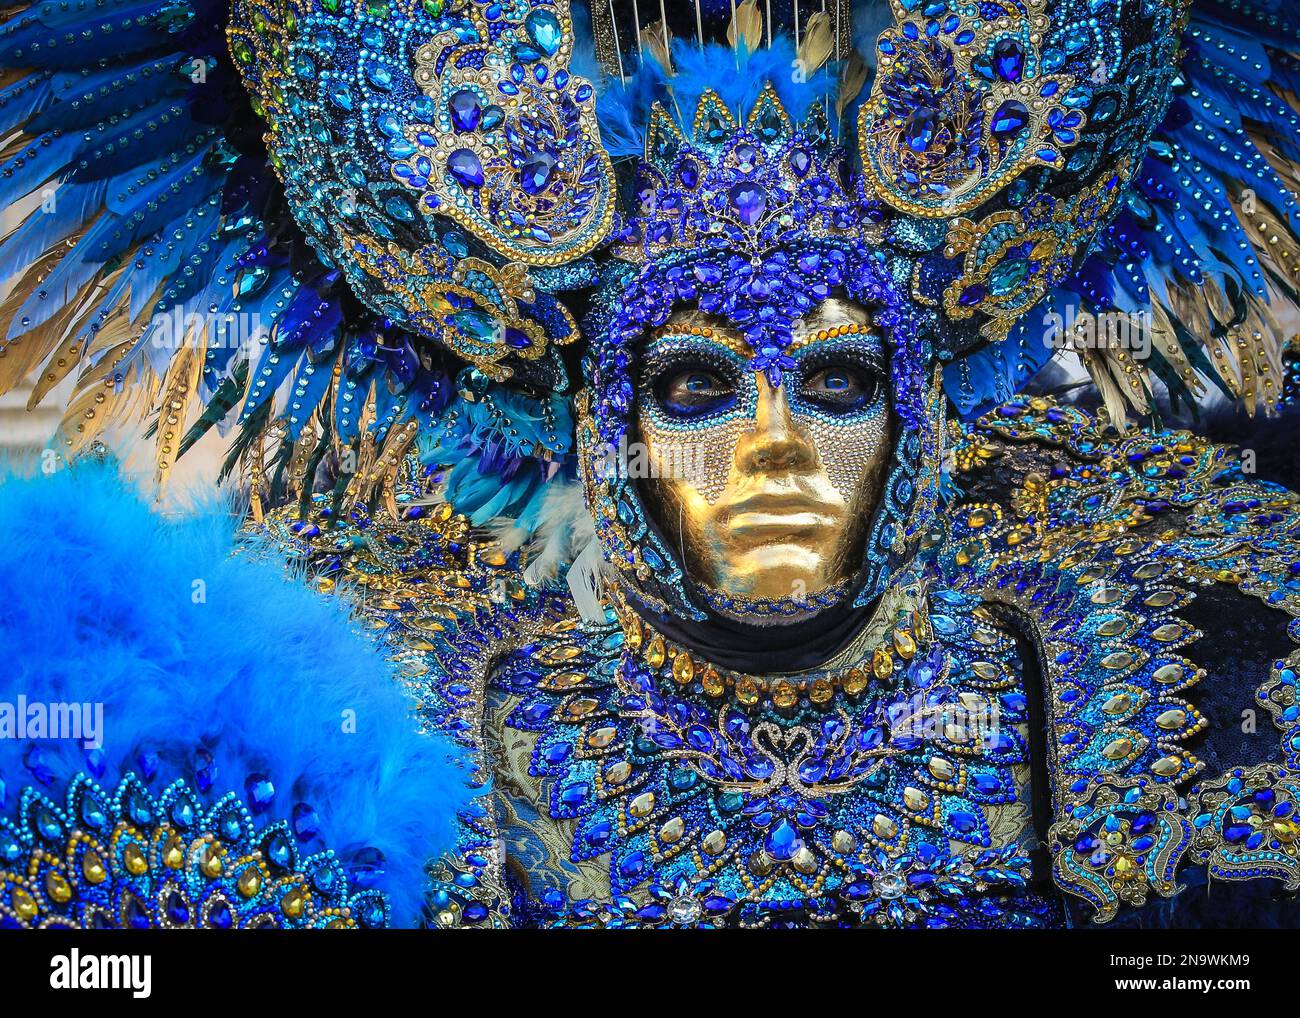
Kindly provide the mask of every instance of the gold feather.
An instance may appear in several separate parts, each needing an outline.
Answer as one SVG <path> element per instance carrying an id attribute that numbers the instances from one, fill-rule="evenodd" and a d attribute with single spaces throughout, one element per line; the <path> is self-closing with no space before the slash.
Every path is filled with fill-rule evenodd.
<path id="1" fill-rule="evenodd" d="M 1217 286 L 1211 278 L 1205 278 L 1200 286 L 1185 284 L 1170 287 L 1171 312 L 1192 335 L 1199 338 L 1215 373 L 1234 398 L 1242 398 L 1241 384 L 1230 349 L 1225 340 L 1217 335 L 1225 318 L 1220 316 L 1216 309 L 1228 311 Z"/>
<path id="2" fill-rule="evenodd" d="M 1160 302 L 1152 300 L 1152 346 L 1156 350 L 1177 374 L 1192 395 L 1197 396 L 1205 391 L 1205 383 L 1196 372 L 1178 340 L 1169 318 L 1169 311 Z"/>
<path id="3" fill-rule="evenodd" d="M 94 358 L 129 338 L 138 338 L 139 332 L 127 317 L 127 308 L 125 302 L 116 307 L 101 324 L 100 328 L 94 332 L 85 352 L 85 356 Z"/>
<path id="4" fill-rule="evenodd" d="M 20 342 L 24 337 L 6 341 L 2 337 L 6 336 L 15 316 L 25 301 L 66 252 L 60 250 L 49 252 L 41 257 L 28 268 L 14 288 L 0 305 L 0 394 L 10 391 L 23 381 L 28 373 L 20 362 L 30 345 L 23 347 Z"/>
<path id="5" fill-rule="evenodd" d="M 288 442 L 289 425 L 283 418 L 269 418 L 259 440 L 248 452 L 258 479 L 256 487 L 260 491 L 269 490 L 269 486 L 265 482 L 270 468 L 274 466 L 280 452 Z"/>
<path id="6" fill-rule="evenodd" d="M 355 469 L 347 487 L 348 505 L 351 507 L 364 500 L 367 480 L 376 456 L 376 444 L 371 426 L 375 418 L 374 384 L 372 383 L 365 396 L 358 425 L 359 440 L 356 459 Z"/>
<path id="7" fill-rule="evenodd" d="M 366 502 L 379 485 L 383 485 L 390 509 L 397 519 L 396 506 L 393 496 L 393 486 L 398 476 L 404 456 L 419 433 L 419 421 L 411 420 L 390 430 L 383 444 L 382 450 L 368 471 L 359 494 L 361 499 Z"/>
<path id="8" fill-rule="evenodd" d="M 8 341 L 0 338 L 0 395 L 11 391 L 24 381 L 49 354 L 63 337 L 76 311 L 81 296 L 94 281 L 86 284 L 64 304 L 63 308 L 40 326 Z M 87 228 L 83 226 L 77 232 L 37 258 L 27 269 L 0 305 L 0 337 L 6 336 L 23 305 L 56 268 L 59 262 L 72 250 Z"/>
<path id="9" fill-rule="evenodd" d="M 1271 266 L 1277 275 L 1287 280 L 1294 287 L 1300 288 L 1300 242 L 1291 230 L 1273 210 L 1257 200 L 1252 201 L 1249 208 L 1242 202 L 1234 197 L 1232 201 L 1238 218 L 1244 226 L 1256 253 L 1262 261 Z M 1300 194 L 1300 178 L 1296 178 L 1295 189 Z"/>
<path id="10" fill-rule="evenodd" d="M 104 290 L 112 286 L 125 267 L 119 267 L 102 281 L 74 306 L 78 308 L 71 318 L 64 337 L 52 355 L 43 359 L 44 367 L 34 386 L 27 405 L 28 412 L 34 409 L 54 387 L 76 368 L 83 358 L 89 356 L 96 349 L 102 350 L 117 345 L 129 335 L 129 323 L 120 322 L 122 317 L 113 312 L 87 340 L 83 334 L 89 319 L 98 312 L 100 297 Z M 120 323 L 118 328 L 111 327 L 115 321 Z"/>
<path id="11" fill-rule="evenodd" d="M 33 139 L 25 134 L 18 134 L 0 149 L 0 163 L 7 163 L 24 150 L 32 145 Z"/>
<path id="12" fill-rule="evenodd" d="M 120 386 L 115 383 L 114 376 L 116 369 L 131 347 L 131 342 L 127 341 L 108 353 L 97 366 L 88 367 L 84 370 L 59 426 L 57 434 L 65 447 L 65 456 L 71 461 L 104 432 L 109 424 L 141 416 L 152 403 L 152 373 L 145 374 L 145 369 L 137 365 L 128 370 Z"/>
<path id="13" fill-rule="evenodd" d="M 26 405 L 27 412 L 34 410 L 51 390 L 57 386 L 76 368 L 84 354 L 83 344 L 75 328 L 66 336 L 46 362 L 33 388 Z"/>
<path id="14" fill-rule="evenodd" d="M 1292 193 L 1300 193 L 1300 166 L 1277 148 L 1269 137 L 1257 129 L 1247 128 L 1245 133 L 1258 151 L 1279 175 Z M 1294 112 L 1300 116 L 1300 108 L 1296 108 L 1296 103 L 1290 102 Z"/>
<path id="15" fill-rule="evenodd" d="M 834 38 L 829 17 L 825 11 L 817 11 L 808 20 L 803 39 L 798 45 L 797 56 L 799 68 L 805 76 L 811 76 L 830 58 L 834 45 Z"/>
<path id="16" fill-rule="evenodd" d="M 1273 416 L 1278 410 L 1277 402 L 1281 392 L 1283 373 L 1281 361 L 1280 327 L 1263 303 L 1251 300 L 1245 323 L 1232 330 L 1230 335 L 1236 361 L 1239 366 L 1244 400 L 1247 412 L 1252 414 L 1261 410 L 1265 416 Z"/>
<path id="17" fill-rule="evenodd" d="M 250 501 L 250 514 L 255 522 L 260 523 L 264 520 L 263 492 L 266 469 L 266 452 L 268 448 L 277 448 L 288 428 L 283 421 L 269 416 L 260 433 L 244 452 L 240 459 L 240 465 L 248 481 Z"/>
<path id="18" fill-rule="evenodd" d="M 672 65 L 671 50 L 672 33 L 663 20 L 652 22 L 641 30 L 639 38 L 641 49 L 648 50 L 653 59 L 662 67 L 668 76 L 672 76 L 675 72 Z"/>
<path id="19" fill-rule="evenodd" d="M 1281 328 L 1263 302 L 1252 296 L 1245 297 L 1245 319 L 1236 322 L 1237 311 L 1219 285 L 1210 277 L 1191 293 L 1200 295 L 1203 311 L 1204 329 L 1193 334 L 1202 335 L 1214 369 L 1235 398 L 1242 400 L 1249 414 L 1261 409 L 1266 415 L 1275 412 L 1283 373 L 1280 351 Z"/>
<path id="20" fill-rule="evenodd" d="M 1104 348 L 1111 373 L 1130 405 L 1140 414 L 1148 414 L 1151 408 L 1150 403 L 1149 375 L 1147 369 L 1136 362 L 1128 350 L 1120 346 Z"/>
<path id="21" fill-rule="evenodd" d="M 69 305 L 59 310 L 54 316 L 32 331 L 9 341 L 0 352 L 4 355 L 0 360 L 0 391 L 10 391 L 26 379 L 42 365 L 68 333 L 68 328 L 75 315 L 75 306 Z"/>
<path id="22" fill-rule="evenodd" d="M 163 394 L 158 410 L 158 421 L 156 437 L 156 469 L 155 482 L 160 492 L 176 462 L 191 404 L 197 394 L 205 358 L 203 352 L 188 334 L 180 350 L 173 356 L 163 382 Z"/>
<path id="23" fill-rule="evenodd" d="M 1105 352 L 1090 348 L 1079 351 L 1080 359 L 1094 382 L 1102 397 L 1106 414 L 1111 423 L 1122 433 L 1127 430 L 1127 420 L 1126 403 L 1124 392 L 1113 376 Z"/>
<path id="24" fill-rule="evenodd" d="M 296 498 L 301 495 L 305 486 L 309 485 L 311 480 L 307 475 L 314 453 L 324 432 L 318 424 L 320 415 L 319 410 L 314 412 L 304 426 L 294 446 L 286 472 L 291 493 Z"/>
<path id="25" fill-rule="evenodd" d="M 868 74 L 868 67 L 858 52 L 854 50 L 841 71 L 836 100 L 836 115 L 842 121 L 846 108 L 856 100 L 866 82 Z"/>
<path id="26" fill-rule="evenodd" d="M 759 10 L 757 0 L 747 0 L 735 8 L 726 36 L 728 44 L 738 51 L 742 43 L 747 54 L 755 51 L 762 42 L 762 16 Z"/>

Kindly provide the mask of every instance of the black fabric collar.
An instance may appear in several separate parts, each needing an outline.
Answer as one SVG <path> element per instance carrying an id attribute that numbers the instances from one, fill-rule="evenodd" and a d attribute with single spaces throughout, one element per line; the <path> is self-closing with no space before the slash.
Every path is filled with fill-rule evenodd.
<path id="1" fill-rule="evenodd" d="M 755 675 L 798 672 L 820 667 L 844 651 L 866 625 L 875 604 L 855 607 L 851 593 L 837 604 L 799 621 L 780 625 L 762 626 L 739 621 L 706 608 L 707 618 L 701 621 L 689 621 L 656 612 L 629 591 L 627 602 L 649 626 L 670 642 L 686 648 L 718 667 L 732 671 Z"/>

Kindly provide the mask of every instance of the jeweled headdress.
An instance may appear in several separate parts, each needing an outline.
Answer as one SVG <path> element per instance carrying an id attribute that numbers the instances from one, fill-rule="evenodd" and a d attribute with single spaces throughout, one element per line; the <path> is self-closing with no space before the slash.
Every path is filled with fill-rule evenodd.
<path id="1" fill-rule="evenodd" d="M 0 317 L 0 387 L 37 373 L 36 401 L 72 374 L 77 385 L 60 435 L 73 456 L 118 418 L 151 417 L 160 477 L 210 427 L 238 426 L 232 456 L 252 481 L 256 507 L 330 483 L 342 503 L 380 491 L 410 450 L 445 468 L 447 496 L 476 522 L 515 520 L 515 542 L 567 505 L 575 463 L 573 410 L 587 301 L 610 277 L 732 228 L 782 230 L 784 192 L 680 188 L 682 208 L 644 208 L 644 193 L 683 185 L 682 140 L 741 165 L 737 132 L 789 139 L 776 158 L 801 231 L 819 243 L 868 230 L 877 280 L 929 319 L 926 359 L 943 365 L 946 395 L 962 414 L 982 413 L 1029 382 L 1061 345 L 1043 341 L 1046 316 L 1150 315 L 1154 344 L 1146 362 L 1121 345 L 1074 343 L 1116 418 L 1164 388 L 1177 404 L 1213 384 L 1267 412 L 1282 398 L 1283 370 L 1268 305 L 1296 300 L 1297 40 L 1300 24 L 1282 3 L 1165 0 L 835 3 L 814 12 L 782 3 L 661 5 L 657 18 L 632 6 L 537 0 L 239 0 L 128 4 L 111 0 L 88 11 L 45 4 L 24 8 L 0 28 L 0 121 L 11 135 L 0 163 L 0 197 L 41 203 L 0 245 L 0 275 L 24 274 Z"/>
<path id="2" fill-rule="evenodd" d="M 579 428 L 580 463 L 589 504 L 607 557 L 642 609 L 695 622 L 717 622 L 709 609 L 713 596 L 691 580 L 645 504 L 640 480 L 623 469 L 607 469 L 608 451 L 635 443 L 640 346 L 649 332 L 664 327 L 673 311 L 688 306 L 736 328 L 738 353 L 751 371 L 762 371 L 774 388 L 795 365 L 795 321 L 835 294 L 872 308 L 873 326 L 890 337 L 892 408 L 902 426 L 893 469 L 849 600 L 870 601 L 930 518 L 936 499 L 936 477 L 921 477 L 924 460 L 937 464 L 940 427 L 925 385 L 933 332 L 891 277 L 879 243 L 883 208 L 856 189 L 817 88 L 793 90 L 786 101 L 809 104 L 792 115 L 770 81 L 751 83 L 752 96 L 733 98 L 743 115 L 711 87 L 696 96 L 672 74 L 662 80 L 668 96 L 649 107 L 644 156 L 632 184 L 636 201 L 624 226 L 613 239 L 603 281 L 585 328 L 591 348 L 588 392 L 583 394 Z M 708 47 L 697 58 L 725 67 L 735 59 L 730 48 Z M 676 113 L 685 101 L 695 104 L 679 124 Z"/>

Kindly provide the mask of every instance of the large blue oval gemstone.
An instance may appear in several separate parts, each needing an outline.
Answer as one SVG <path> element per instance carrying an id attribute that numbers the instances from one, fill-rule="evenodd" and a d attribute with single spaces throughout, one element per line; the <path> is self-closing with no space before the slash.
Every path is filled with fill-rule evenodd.
<path id="1" fill-rule="evenodd" d="M 520 171 L 521 179 L 521 185 L 526 193 L 533 195 L 540 194 L 551 182 L 555 165 L 555 159 L 547 152 L 538 152 L 531 155 L 523 164 Z"/>
<path id="2" fill-rule="evenodd" d="M 922 106 L 914 110 L 907 119 L 905 126 L 905 139 L 909 147 L 916 152 L 923 152 L 931 145 L 938 130 L 939 122 L 937 113 L 931 108 Z"/>

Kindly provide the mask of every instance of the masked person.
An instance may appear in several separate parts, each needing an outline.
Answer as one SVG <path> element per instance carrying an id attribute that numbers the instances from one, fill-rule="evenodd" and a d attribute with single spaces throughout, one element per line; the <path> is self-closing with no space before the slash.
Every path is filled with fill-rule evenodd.
<path id="1" fill-rule="evenodd" d="M 561 3 L 352 6 L 236 3 L 228 31 L 235 81 L 217 110 L 186 92 L 194 158 L 173 172 L 212 197 L 187 211 L 213 238 L 152 247 L 126 272 L 102 218 L 73 248 L 105 254 L 89 311 L 48 306 L 50 288 L 22 292 L 19 332 L 65 313 L 74 332 L 122 315 L 131 271 L 165 288 L 158 304 L 267 315 L 274 329 L 252 353 L 186 345 L 170 359 L 148 353 L 156 322 L 100 342 L 86 392 L 161 376 L 160 475 L 198 433 L 230 412 L 261 532 L 382 636 L 417 704 L 415 726 L 456 740 L 479 795 L 457 811 L 456 845 L 432 861 L 421 921 L 438 926 L 1054 926 L 1079 920 L 1212 925 L 1218 908 L 1276 923 L 1296 913 L 1280 890 L 1300 883 L 1296 843 L 1296 495 L 1252 476 L 1238 452 L 1177 429 L 1129 426 L 1125 413 L 1193 399 L 1210 380 L 1265 415 L 1294 398 L 1270 305 L 1291 295 L 1295 117 L 1280 92 L 1293 61 L 1281 34 L 1250 38 L 1276 11 L 1156 2 L 894 5 L 863 61 L 847 3 L 814 13 L 686 7 L 651 24 L 613 5 L 585 12 Z M 1020 391 L 1063 346 L 1075 350 L 1105 400 L 1097 413 Z M 100 412 L 83 401 L 62 432 L 72 454 L 93 440 Z M 1208 898 L 1208 880 L 1233 881 L 1234 894 Z M 1245 714 L 1259 717 L 1259 738 L 1240 738 Z"/>

